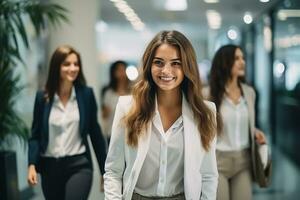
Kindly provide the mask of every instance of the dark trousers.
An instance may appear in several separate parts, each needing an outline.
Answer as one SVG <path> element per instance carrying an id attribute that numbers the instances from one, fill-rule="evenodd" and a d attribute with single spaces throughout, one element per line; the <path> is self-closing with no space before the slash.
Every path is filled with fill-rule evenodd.
<path id="1" fill-rule="evenodd" d="M 41 158 L 41 169 L 42 189 L 46 200 L 86 200 L 89 194 L 92 182 L 92 178 L 93 174 L 91 164 L 86 155 L 82 153 L 81 155 L 69 156 L 61 158 Z"/>

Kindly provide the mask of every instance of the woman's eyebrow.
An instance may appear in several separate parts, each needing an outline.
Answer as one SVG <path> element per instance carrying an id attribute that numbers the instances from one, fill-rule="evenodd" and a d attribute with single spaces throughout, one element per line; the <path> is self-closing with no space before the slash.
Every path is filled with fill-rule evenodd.
<path id="1" fill-rule="evenodd" d="M 174 58 L 169 61 L 181 61 L 181 59 L 179 58 Z M 165 60 L 159 57 L 154 57 L 154 59 L 163 60 Z"/>

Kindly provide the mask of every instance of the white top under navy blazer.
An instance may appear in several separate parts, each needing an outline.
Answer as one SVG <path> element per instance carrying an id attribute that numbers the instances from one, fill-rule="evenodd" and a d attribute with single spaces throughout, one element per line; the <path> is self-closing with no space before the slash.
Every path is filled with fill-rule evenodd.
<path id="1" fill-rule="evenodd" d="M 86 150 L 85 146 L 82 141 L 82 138 L 79 132 L 79 120 L 80 120 L 78 104 L 77 102 L 75 89 L 76 88 L 72 87 L 71 94 L 65 106 L 64 106 L 59 97 L 55 92 L 49 119 L 49 130 L 48 145 L 46 151 L 42 156 L 48 157 L 61 158 L 61 157 L 77 155 L 84 153 Z"/>
<path id="2" fill-rule="evenodd" d="M 80 85 L 75 85 L 76 98 L 77 102 L 79 111 L 79 132 L 83 143 L 87 151 L 88 158 L 91 162 L 90 148 L 89 148 L 87 136 L 90 135 L 91 141 L 94 149 L 101 173 L 104 174 L 104 165 L 106 157 L 106 144 L 104 139 L 102 135 L 101 129 L 98 123 L 97 114 L 97 107 L 95 97 L 92 89 L 88 87 Z M 38 91 L 36 95 L 33 118 L 32 127 L 32 135 L 29 141 L 29 150 L 28 154 L 29 160 L 29 165 L 32 164 L 36 165 L 37 169 L 39 169 L 39 160 L 41 155 L 45 154 L 49 143 L 49 120 L 50 112 L 52 108 L 53 104 L 53 100 L 47 102 L 44 97 L 45 94 L 44 91 Z"/>
<path id="3" fill-rule="evenodd" d="M 126 145 L 125 128 L 122 123 L 122 119 L 128 112 L 132 104 L 132 96 L 122 96 L 119 99 L 116 109 L 115 116 L 112 128 L 112 133 L 109 150 L 105 166 L 104 182 L 105 196 L 105 200 L 122 200 L 120 199 L 131 200 L 140 172 L 148 151 L 151 138 L 152 124 L 151 122 L 146 132 L 139 137 L 137 148 Z M 216 142 L 216 138 L 214 139 L 208 152 L 204 150 L 201 143 L 201 138 L 197 126 L 198 122 L 194 119 L 193 114 L 185 98 L 183 98 L 182 105 L 182 112 L 184 131 L 184 168 L 183 172 L 184 176 L 184 188 L 185 198 L 188 200 L 212 200 L 216 199 L 216 193 L 218 182 L 218 175 L 215 152 Z M 215 113 L 215 107 L 213 103 L 207 102 L 206 103 Z"/>

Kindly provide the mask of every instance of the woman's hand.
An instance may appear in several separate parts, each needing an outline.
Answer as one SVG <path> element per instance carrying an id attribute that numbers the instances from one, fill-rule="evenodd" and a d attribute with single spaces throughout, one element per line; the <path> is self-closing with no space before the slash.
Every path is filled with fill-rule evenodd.
<path id="1" fill-rule="evenodd" d="M 255 129 L 255 137 L 256 141 L 260 144 L 266 144 L 266 139 L 265 135 L 261 130 L 257 129 Z"/>
<path id="2" fill-rule="evenodd" d="M 28 176 L 27 180 L 29 185 L 33 186 L 37 184 L 37 173 L 35 167 L 35 165 L 30 165 L 28 169 Z"/>

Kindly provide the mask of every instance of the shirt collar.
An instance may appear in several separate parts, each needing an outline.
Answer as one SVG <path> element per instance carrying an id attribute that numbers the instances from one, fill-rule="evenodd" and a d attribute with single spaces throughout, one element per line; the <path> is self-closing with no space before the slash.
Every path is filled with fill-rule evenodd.
<path id="1" fill-rule="evenodd" d="M 159 130 L 163 132 L 163 129 L 161 120 L 160 115 L 158 110 L 157 95 L 155 95 L 155 114 L 153 120 L 153 125 Z M 179 127 L 183 126 L 183 118 L 181 113 L 181 116 L 172 124 L 170 128 L 175 129 L 179 128 Z M 184 95 L 183 93 L 182 95 Z"/>
<path id="2" fill-rule="evenodd" d="M 73 85 L 71 92 L 71 93 L 69 101 L 71 100 L 75 100 L 76 98 L 76 93 L 75 88 Z M 58 102 L 59 101 L 59 97 L 56 92 L 54 95 L 54 102 Z"/>

